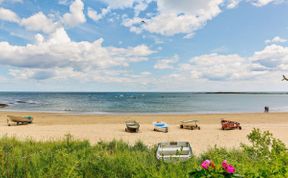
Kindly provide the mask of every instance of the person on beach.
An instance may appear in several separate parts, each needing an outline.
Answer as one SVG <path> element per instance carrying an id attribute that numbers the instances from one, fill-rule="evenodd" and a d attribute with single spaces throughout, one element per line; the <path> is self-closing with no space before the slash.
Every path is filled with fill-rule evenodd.
<path id="1" fill-rule="evenodd" d="M 267 106 L 264 107 L 264 112 L 267 113 L 269 112 L 269 107 Z"/>

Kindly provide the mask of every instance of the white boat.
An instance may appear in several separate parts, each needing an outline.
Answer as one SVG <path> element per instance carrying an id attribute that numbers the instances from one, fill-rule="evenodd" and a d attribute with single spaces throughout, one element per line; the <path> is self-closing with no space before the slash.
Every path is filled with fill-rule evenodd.
<path id="1" fill-rule="evenodd" d="M 168 131 L 168 124 L 164 122 L 160 121 L 156 121 L 158 122 L 153 122 L 154 130 L 154 131 L 163 132 L 167 133 Z"/>
<path id="2" fill-rule="evenodd" d="M 125 131 L 128 132 L 138 132 L 139 131 L 140 125 L 139 123 L 133 120 L 129 121 L 127 121 L 125 122 L 126 126 Z"/>
<path id="3" fill-rule="evenodd" d="M 178 161 L 176 160 L 184 161 L 190 159 L 192 156 L 192 149 L 189 142 L 162 142 L 158 144 L 158 145 L 156 153 L 156 157 L 158 160 L 169 161 Z"/>

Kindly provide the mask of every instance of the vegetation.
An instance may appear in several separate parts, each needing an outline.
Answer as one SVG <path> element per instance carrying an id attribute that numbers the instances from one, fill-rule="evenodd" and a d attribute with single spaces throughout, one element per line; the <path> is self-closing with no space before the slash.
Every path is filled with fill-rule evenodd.
<path id="1" fill-rule="evenodd" d="M 4 137 L 0 139 L 0 177 L 19 177 L 23 178 L 28 177 L 55 177 L 59 178 L 64 177 L 119 177 L 123 178 L 136 177 L 189 177 L 189 172 L 191 177 L 208 177 L 207 170 L 203 171 L 200 164 L 205 160 L 213 160 L 213 164 L 220 166 L 221 175 L 216 173 L 218 169 L 208 176 L 215 177 L 231 177 L 231 174 L 227 174 L 221 167 L 223 160 L 227 160 L 235 169 L 235 174 L 245 177 L 288 177 L 288 152 L 285 146 L 280 140 L 273 138 L 272 134 L 268 132 L 262 132 L 255 128 L 248 136 L 251 144 L 247 145 L 243 145 L 237 150 L 229 150 L 215 147 L 198 157 L 194 157 L 188 161 L 184 162 L 179 162 L 167 163 L 159 161 L 155 158 L 156 147 L 150 148 L 139 142 L 132 146 L 127 144 L 122 141 L 100 142 L 96 145 L 92 145 L 87 141 L 80 141 L 74 140 L 69 134 L 63 141 L 38 142 L 30 140 L 20 141 L 14 138 Z M 203 173 L 196 174 L 195 169 Z"/>

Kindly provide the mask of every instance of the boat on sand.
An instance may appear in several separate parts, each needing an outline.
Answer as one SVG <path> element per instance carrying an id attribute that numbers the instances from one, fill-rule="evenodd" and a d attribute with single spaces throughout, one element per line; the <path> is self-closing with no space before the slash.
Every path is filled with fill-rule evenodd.
<path id="1" fill-rule="evenodd" d="M 156 121 L 158 122 L 153 122 L 154 130 L 154 131 L 163 132 L 167 133 L 168 131 L 168 124 L 164 122 L 160 121 Z"/>
<path id="2" fill-rule="evenodd" d="M 138 132 L 140 127 L 140 124 L 134 120 L 129 120 L 131 121 L 127 121 L 125 122 L 126 126 L 125 131 L 128 132 Z"/>
<path id="3" fill-rule="evenodd" d="M 200 126 L 198 124 L 199 121 L 197 120 L 183 120 L 181 121 L 180 122 L 180 128 L 182 129 L 184 129 L 197 130 L 195 129 L 200 130 Z"/>
<path id="4" fill-rule="evenodd" d="M 7 115 L 8 118 L 7 121 L 8 126 L 12 125 L 11 124 L 11 122 L 13 122 L 17 124 L 17 125 L 30 124 L 33 122 L 33 117 L 31 116 L 17 116 Z"/>

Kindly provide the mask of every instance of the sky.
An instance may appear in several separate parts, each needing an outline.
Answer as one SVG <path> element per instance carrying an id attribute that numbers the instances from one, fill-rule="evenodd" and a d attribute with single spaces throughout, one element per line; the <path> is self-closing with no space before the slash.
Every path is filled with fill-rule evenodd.
<path id="1" fill-rule="evenodd" d="M 288 82 L 282 81 L 282 75 L 288 75 L 288 0 L 140 0 L 51 0 L 47 1 L 33 0 L 0 0 L 0 91 L 148 91 L 185 91 L 189 92 L 210 91 L 288 91 Z"/>

